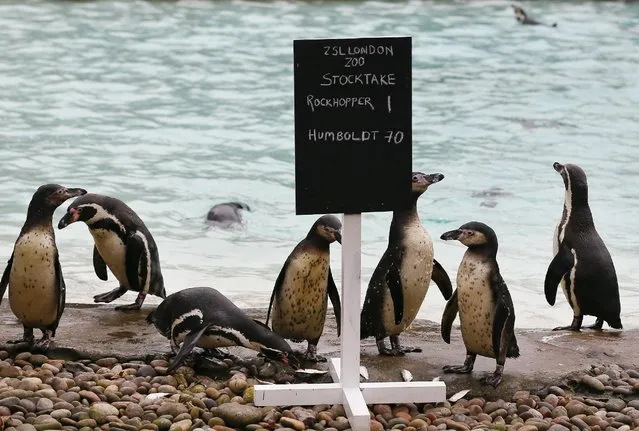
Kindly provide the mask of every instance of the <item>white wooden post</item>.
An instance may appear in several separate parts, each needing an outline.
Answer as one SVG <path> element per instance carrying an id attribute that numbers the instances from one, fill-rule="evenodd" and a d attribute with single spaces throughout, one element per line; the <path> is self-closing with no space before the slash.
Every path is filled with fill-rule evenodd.
<path id="1" fill-rule="evenodd" d="M 329 364 L 331 374 L 335 383 L 326 384 L 259 385 L 255 386 L 254 405 L 259 406 L 337 404 L 343 404 L 353 431 L 368 431 L 370 426 L 370 417 L 367 404 L 421 402 L 441 402 L 446 400 L 446 388 L 444 382 L 402 382 L 360 383 L 359 371 L 360 363 L 360 311 L 361 289 L 361 214 L 345 214 L 343 219 L 342 260 L 342 280 L 341 351 L 340 358 L 331 358 Z"/>

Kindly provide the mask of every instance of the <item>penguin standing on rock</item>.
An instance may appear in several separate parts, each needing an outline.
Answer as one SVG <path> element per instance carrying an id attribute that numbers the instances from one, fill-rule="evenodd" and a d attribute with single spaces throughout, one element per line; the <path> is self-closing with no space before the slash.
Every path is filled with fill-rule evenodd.
<path id="1" fill-rule="evenodd" d="M 565 196 L 562 217 L 556 228 L 553 243 L 554 257 L 547 270 L 544 289 L 547 301 L 551 306 L 555 303 L 558 284 L 561 284 L 566 298 L 573 311 L 573 322 L 568 326 L 553 329 L 579 331 L 581 327 L 584 315 L 596 316 L 596 322 L 590 329 L 601 330 L 605 320 L 612 328 L 623 329 L 620 317 L 621 308 L 617 276 L 611 256 L 603 241 L 595 228 L 588 202 L 588 186 L 585 172 L 578 166 L 573 164 L 560 164 L 556 162 L 552 166 L 562 177 L 565 187 Z"/>
<path id="2" fill-rule="evenodd" d="M 431 237 L 420 222 L 416 207 L 417 199 L 427 190 L 429 186 L 442 180 L 444 176 L 438 173 L 429 175 L 415 171 L 412 176 L 412 188 L 413 204 L 411 209 L 394 211 L 390 229 L 388 246 L 373 274 L 369 284 L 361 314 L 361 340 L 374 335 L 380 355 L 396 356 L 411 352 L 421 352 L 420 348 L 400 346 L 399 336 L 414 320 L 422 304 L 432 279 L 437 284 L 445 299 L 451 298 L 452 284 L 445 270 L 433 257 L 434 253 Z M 385 337 L 390 337 L 391 349 L 386 348 Z"/>
<path id="3" fill-rule="evenodd" d="M 24 327 L 23 339 L 9 342 L 14 344 L 24 342 L 32 345 L 34 341 L 33 328 L 42 330 L 42 337 L 35 345 L 36 349 L 47 350 L 55 334 L 65 306 L 65 286 L 52 224 L 52 218 L 55 210 L 68 199 L 86 194 L 86 190 L 78 188 L 68 188 L 55 184 L 47 184 L 39 187 L 33 196 L 28 208 L 26 220 L 15 243 L 13 251 L 0 281 L 0 304 L 7 286 L 9 287 L 9 300 L 10 308 Z"/>
<path id="4" fill-rule="evenodd" d="M 515 316 L 513 303 L 506 284 L 501 276 L 496 259 L 498 244 L 495 232 L 488 226 L 479 222 L 469 222 L 457 229 L 441 234 L 441 240 L 457 240 L 468 247 L 460 264 L 457 274 L 457 288 L 445 307 L 441 324 L 441 335 L 445 342 L 450 344 L 450 334 L 453 322 L 459 311 L 462 337 L 467 350 L 466 359 L 462 366 L 447 365 L 443 368 L 444 372 L 464 374 L 471 372 L 477 355 L 496 359 L 497 365 L 493 375 L 482 378 L 482 383 L 497 387 L 501 381 L 506 357 L 513 358 L 519 357 L 519 349 L 514 331 Z"/>
<path id="5" fill-rule="evenodd" d="M 133 210 L 120 200 L 111 197 L 95 194 L 87 194 L 77 199 L 68 207 L 66 215 L 59 221 L 58 228 L 62 229 L 75 222 L 82 221 L 87 225 L 95 243 L 93 251 L 93 264 L 96 275 L 103 281 L 108 280 L 107 265 L 121 285 L 112 291 L 94 296 L 94 301 L 109 303 L 120 297 L 129 290 L 139 292 L 137 299 L 133 304 L 117 306 L 115 310 L 139 310 L 147 294 L 152 294 L 164 299 L 166 295 L 160 264 L 158 250 L 153 237 L 143 222 Z"/>
<path id="6" fill-rule="evenodd" d="M 304 358 L 313 361 L 325 361 L 325 358 L 317 356 L 317 344 L 323 332 L 329 297 L 333 306 L 337 325 L 338 337 L 341 331 L 341 308 L 339 296 L 330 268 L 330 244 L 335 241 L 341 243 L 341 222 L 333 215 L 323 215 L 313 224 L 305 239 L 298 243 L 285 262 L 274 285 L 266 320 L 267 326 L 272 312 L 272 330 L 282 336 L 297 342 L 305 340 L 309 343 Z"/>
<path id="7" fill-rule="evenodd" d="M 207 287 L 194 287 L 181 290 L 168 296 L 156 309 L 147 316 L 147 322 L 153 323 L 160 333 L 170 340 L 171 349 L 176 355 L 168 371 L 175 369 L 192 350 L 196 346 L 215 350 L 220 347 L 240 346 L 261 352 L 266 356 L 276 358 L 287 364 L 291 358 L 295 362 L 290 345 L 281 337 L 272 331 L 265 325 L 250 318 L 227 298 L 215 289 Z"/>

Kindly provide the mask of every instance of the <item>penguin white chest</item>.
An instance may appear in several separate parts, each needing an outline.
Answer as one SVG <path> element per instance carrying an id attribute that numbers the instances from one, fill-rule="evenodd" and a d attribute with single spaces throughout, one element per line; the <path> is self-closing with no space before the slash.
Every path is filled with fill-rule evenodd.
<path id="1" fill-rule="evenodd" d="M 120 237 L 112 231 L 104 229 L 90 229 L 90 232 L 94 239 L 95 244 L 100 255 L 113 274 L 117 279 L 121 285 L 128 288 L 129 284 L 126 274 L 126 246 Z"/>
<path id="2" fill-rule="evenodd" d="M 430 285 L 433 266 L 433 244 L 430 236 L 424 227 L 417 221 L 407 226 L 404 231 L 404 239 L 401 244 L 402 248 L 402 261 L 395 264 L 400 265 L 400 274 L 403 298 L 403 318 L 399 324 L 395 324 L 395 313 L 392 299 L 389 288 L 385 292 L 383 307 L 384 326 L 388 335 L 398 335 L 412 323 L 419 311 Z"/>
<path id="3" fill-rule="evenodd" d="M 21 236 L 15 245 L 12 265 L 9 282 L 9 300 L 12 311 L 25 326 L 32 327 L 45 327 L 57 321 L 58 317 L 57 313 L 59 293 L 56 284 L 55 260 L 57 251 L 53 237 L 45 229 L 28 232 Z"/>
<path id="4" fill-rule="evenodd" d="M 283 336 L 295 340 L 309 340 L 318 339 L 323 332 L 327 308 L 327 284 L 330 260 L 328 253 L 310 252 L 303 252 L 290 261 L 280 292 L 273 305 L 273 330 Z"/>
<path id="5" fill-rule="evenodd" d="M 484 356 L 493 358 L 495 357 L 492 346 L 492 329 L 495 305 L 492 293 L 490 276 L 492 266 L 481 257 L 467 252 L 460 265 L 457 276 L 457 296 L 462 336 L 465 345 L 468 351 Z"/>

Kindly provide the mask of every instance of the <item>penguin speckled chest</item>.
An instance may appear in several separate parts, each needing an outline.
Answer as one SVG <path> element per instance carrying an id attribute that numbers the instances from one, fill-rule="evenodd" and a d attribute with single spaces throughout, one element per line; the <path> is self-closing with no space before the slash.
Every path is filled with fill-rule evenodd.
<path id="1" fill-rule="evenodd" d="M 272 327 L 275 332 L 286 338 L 296 341 L 306 340 L 308 344 L 305 358 L 314 361 L 321 361 L 326 359 L 316 355 L 317 344 L 324 328 L 327 308 L 327 296 L 331 300 L 337 322 L 338 335 L 340 334 L 341 326 L 340 318 L 341 310 L 339 295 L 330 270 L 330 244 L 335 241 L 341 242 L 341 222 L 333 215 L 324 215 L 315 222 L 306 237 L 293 250 L 284 264 L 275 283 L 268 310 L 266 322 L 268 324 L 272 312 Z"/>
<path id="2" fill-rule="evenodd" d="M 434 258 L 434 252 L 431 237 L 421 223 L 417 211 L 417 200 L 431 185 L 440 181 L 445 177 L 441 174 L 426 174 L 415 171 L 412 176 L 412 191 L 413 203 L 411 209 L 394 211 L 390 229 L 388 245 L 370 280 L 361 314 L 361 340 L 374 335 L 380 355 L 402 355 L 408 352 L 420 352 L 420 348 L 400 346 L 399 335 L 413 322 L 426 296 L 431 280 L 435 282 L 446 299 L 452 294 L 452 284 L 445 270 Z M 391 349 L 386 348 L 385 337 L 390 337 Z"/>
<path id="3" fill-rule="evenodd" d="M 171 348 L 176 355 L 168 371 L 175 369 L 192 350 L 196 346 L 213 350 L 209 353 L 220 355 L 216 348 L 222 347 L 239 346 L 255 350 L 262 353 L 266 356 L 287 363 L 291 359 L 297 363 L 297 359 L 291 356 L 292 350 L 287 342 L 280 336 L 269 329 L 266 325 L 252 319 L 217 290 L 207 287 L 194 287 L 181 290 L 168 296 L 146 319 L 148 323 L 153 323 L 160 333 L 169 339 Z"/>
<path id="4" fill-rule="evenodd" d="M 96 275 L 105 282 L 108 278 L 107 266 L 119 282 L 119 286 L 111 291 L 94 296 L 94 302 L 112 302 L 131 290 L 139 293 L 134 304 L 116 306 L 115 310 L 139 310 L 148 294 L 152 294 L 164 299 L 166 295 L 157 246 L 151 234 L 143 222 L 134 211 L 123 202 L 111 197 L 94 194 L 88 194 L 77 199 L 68 207 L 66 215 L 60 220 L 58 227 L 62 229 L 77 221 L 85 222 L 94 240 L 93 264 Z"/>
<path id="5" fill-rule="evenodd" d="M 578 165 L 568 164 L 564 165 L 554 162 L 553 167 L 562 177 L 565 188 L 564 204 L 561 218 L 555 229 L 553 240 L 553 250 L 554 256 L 548 267 L 544 284 L 544 291 L 548 304 L 555 305 L 557 287 L 560 283 L 565 296 L 573 311 L 572 325 L 554 328 L 554 330 L 568 329 L 578 332 L 582 325 L 584 315 L 594 315 L 597 321 L 589 329 L 601 330 L 605 320 L 612 328 L 623 329 L 620 317 L 621 308 L 617 275 L 610 253 L 596 230 L 588 200 L 588 186 L 585 172 Z"/>
<path id="6" fill-rule="evenodd" d="M 47 350 L 55 334 L 65 306 L 66 290 L 52 224 L 52 219 L 55 209 L 68 199 L 85 194 L 86 190 L 66 188 L 57 184 L 47 184 L 38 188 L 32 198 L 28 208 L 26 220 L 15 243 L 13 251 L 0 281 L 0 304 L 7 286 L 9 290 L 9 301 L 11 309 L 23 326 L 24 331 L 22 339 L 8 342 L 13 343 L 25 342 L 32 346 L 34 340 L 33 328 L 42 330 L 42 337 L 34 346 L 39 349 Z"/>
<path id="7" fill-rule="evenodd" d="M 495 358 L 497 363 L 496 368 L 493 374 L 482 378 L 482 382 L 496 387 L 501 381 L 506 357 L 515 358 L 519 356 L 519 350 L 514 332 L 515 316 L 513 303 L 506 285 L 500 273 L 496 259 L 498 244 L 496 234 L 489 226 L 479 222 L 469 222 L 454 230 L 441 235 L 442 240 L 458 240 L 468 247 L 460 264 L 457 276 L 457 288 L 446 305 L 441 321 L 441 335 L 446 343 L 450 343 L 450 335 L 453 322 L 459 312 L 462 336 L 467 351 L 465 363 L 461 366 L 447 365 L 442 369 L 447 373 L 471 373 L 477 355 Z"/>
<path id="8" fill-rule="evenodd" d="M 52 288 L 56 283 L 55 261 L 57 257 L 57 250 L 53 235 L 44 228 L 38 228 L 23 234 L 17 241 L 15 245 L 13 262 L 10 277 L 9 301 L 12 311 L 24 325 L 34 327 L 45 327 L 54 323 L 58 317 L 58 292 Z"/>
<path id="9" fill-rule="evenodd" d="M 490 263 L 485 260 L 483 256 L 467 252 L 460 265 L 457 276 L 457 295 L 462 336 L 465 345 L 468 351 L 487 357 L 495 357 L 492 344 L 492 324 L 494 317 L 494 303 L 490 277 L 491 269 Z"/>
<path id="10" fill-rule="evenodd" d="M 330 264 L 328 256 L 318 250 L 302 251 L 295 260 L 291 261 L 281 288 L 278 301 L 273 303 L 273 330 L 283 336 L 296 341 L 302 341 L 307 337 L 311 339 L 319 339 L 323 331 L 328 301 L 326 286 Z M 303 295 L 298 294 L 303 291 Z"/>

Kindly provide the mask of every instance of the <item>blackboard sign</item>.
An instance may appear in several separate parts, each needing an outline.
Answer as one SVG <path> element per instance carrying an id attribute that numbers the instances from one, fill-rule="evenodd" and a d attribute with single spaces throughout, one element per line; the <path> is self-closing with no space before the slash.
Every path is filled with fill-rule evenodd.
<path id="1" fill-rule="evenodd" d="M 321 39 L 294 41 L 295 154 L 296 214 L 353 213 L 396 210 L 410 207 L 412 163 L 412 78 L 410 37 L 390 37 L 386 38 Z"/>

